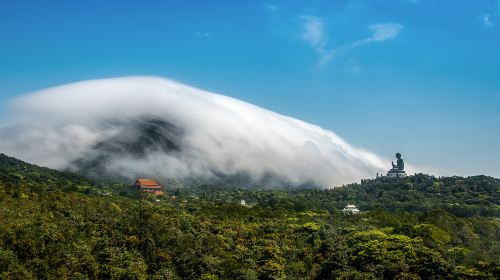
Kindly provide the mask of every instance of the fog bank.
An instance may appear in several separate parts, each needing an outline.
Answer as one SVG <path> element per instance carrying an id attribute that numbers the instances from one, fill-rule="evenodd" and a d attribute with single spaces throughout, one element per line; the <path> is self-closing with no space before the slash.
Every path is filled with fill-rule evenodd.
<path id="1" fill-rule="evenodd" d="M 91 157 L 96 159 L 104 149 L 96 148 L 123 142 L 118 146 L 107 147 L 106 151 L 114 151 L 106 156 L 105 172 L 116 172 L 131 178 L 146 175 L 179 178 L 194 176 L 214 176 L 218 174 L 247 174 L 253 178 L 260 179 L 270 174 L 283 178 L 295 184 L 311 182 L 327 187 L 358 181 L 362 178 L 369 178 L 388 169 L 388 161 L 368 151 L 352 146 L 333 132 L 308 123 L 267 110 L 233 98 L 205 91 L 167 79 L 155 77 L 124 77 L 79 82 L 51 88 L 27 94 L 12 100 L 10 122 L 0 129 L 0 151 L 27 161 L 57 169 L 75 168 L 74 162 Z M 141 120 L 151 120 L 160 121 L 160 128 L 140 143 L 148 143 L 146 147 L 140 147 L 140 153 L 127 152 L 124 147 L 131 147 L 130 141 L 135 142 L 144 132 Z M 172 149 L 161 147 L 171 145 Z"/>

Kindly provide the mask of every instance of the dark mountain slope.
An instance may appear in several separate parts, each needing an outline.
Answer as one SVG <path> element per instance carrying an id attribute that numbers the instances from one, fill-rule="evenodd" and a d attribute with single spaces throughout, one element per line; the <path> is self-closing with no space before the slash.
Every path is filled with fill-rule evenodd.
<path id="1" fill-rule="evenodd" d="M 110 170 L 109 165 L 124 159 L 128 162 L 140 161 L 148 156 L 155 155 L 161 156 L 166 155 L 178 156 L 182 153 L 183 141 L 183 129 L 165 120 L 148 117 L 129 123 L 112 124 L 121 131 L 111 138 L 96 144 L 82 157 L 72 162 L 69 170 L 87 177 L 99 180 L 104 179 L 128 184 L 137 177 L 153 178 L 166 185 L 174 184 L 179 187 L 207 184 L 214 184 L 234 187 L 249 188 L 257 187 L 264 188 L 318 188 L 318 186 L 312 183 L 295 184 L 275 174 L 268 173 L 260 179 L 256 179 L 244 172 L 233 174 L 226 174 L 214 168 L 211 172 L 212 176 L 168 177 L 154 169 L 131 174 L 122 170 Z M 165 165 L 164 169 L 168 170 L 171 166 Z"/>
<path id="2" fill-rule="evenodd" d="M 107 167 L 109 163 L 117 159 L 126 157 L 132 159 L 141 159 L 152 153 L 170 154 L 180 152 L 182 144 L 182 130 L 171 123 L 162 120 L 151 118 L 147 118 L 130 123 L 118 124 L 120 132 L 111 138 L 96 144 L 81 158 L 74 161 L 69 169 L 90 178 L 105 179 L 127 183 L 132 179 L 129 174 L 124 174 L 109 171 Z M 160 174 L 143 174 L 143 177 L 159 177 Z"/>

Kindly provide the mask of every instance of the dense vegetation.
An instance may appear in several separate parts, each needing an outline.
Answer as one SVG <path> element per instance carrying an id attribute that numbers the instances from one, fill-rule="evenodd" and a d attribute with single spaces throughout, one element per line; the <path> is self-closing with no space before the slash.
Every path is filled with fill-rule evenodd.
<path id="1" fill-rule="evenodd" d="M 327 190 L 254 190 L 202 185 L 179 189 L 167 189 L 167 195 L 158 200 L 140 194 L 124 185 L 88 180 L 79 176 L 38 167 L 0 154 L 0 279 L 304 279 L 497 279 L 500 274 L 500 245 L 499 196 L 500 180 L 485 176 L 437 178 L 420 174 L 401 180 L 382 178 Z M 348 203 L 355 203 L 362 212 L 357 215 L 345 215 L 340 210 Z M 241 198 L 247 202 L 247 206 L 239 205 Z"/>

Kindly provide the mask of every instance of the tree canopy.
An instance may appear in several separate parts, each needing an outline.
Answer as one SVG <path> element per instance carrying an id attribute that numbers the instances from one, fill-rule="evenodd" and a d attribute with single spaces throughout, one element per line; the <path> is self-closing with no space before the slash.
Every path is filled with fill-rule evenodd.
<path id="1" fill-rule="evenodd" d="M 0 154 L 0 279 L 496 279 L 500 275 L 499 218 L 499 196 L 500 180 L 486 176 L 438 178 L 420 173 L 401 180 L 381 178 L 331 189 L 275 190 L 244 189 L 213 185 L 194 185 L 181 188 L 166 186 L 166 195 L 158 198 L 144 195 L 126 185 L 87 179 L 77 175 L 35 166 Z M 348 203 L 355 203 L 362 212 L 356 215 L 346 215 L 340 211 Z M 239 205 L 243 198 L 247 206 Z"/>

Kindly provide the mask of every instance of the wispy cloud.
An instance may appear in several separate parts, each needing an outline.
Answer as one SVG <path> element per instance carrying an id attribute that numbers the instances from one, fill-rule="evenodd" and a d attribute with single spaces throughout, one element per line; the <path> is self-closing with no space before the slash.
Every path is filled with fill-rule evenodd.
<path id="1" fill-rule="evenodd" d="M 311 16 L 302 16 L 300 17 L 303 22 L 303 28 L 301 36 L 303 40 L 309 43 L 316 51 L 320 53 L 325 51 L 326 46 L 328 39 L 325 29 L 324 23 L 324 19 L 319 17 Z"/>
<path id="2" fill-rule="evenodd" d="M 500 0 L 496 0 L 496 5 L 492 6 L 491 6 L 479 17 L 481 22 L 482 22 L 483 26 L 488 27 L 492 27 L 496 26 L 497 23 L 500 22 Z"/>
<path id="3" fill-rule="evenodd" d="M 352 44 L 352 46 L 358 46 L 374 42 L 382 42 L 393 39 L 398 35 L 403 25 L 396 23 L 384 23 L 380 24 L 374 24 L 367 27 L 372 31 L 372 35 L 366 39 L 360 40 Z"/>
<path id="4" fill-rule="evenodd" d="M 269 4 L 264 4 L 262 7 L 267 10 L 270 11 L 276 11 L 278 10 L 278 6 L 277 5 L 268 3 Z"/>
<path id="5" fill-rule="evenodd" d="M 197 37 L 211 37 L 211 33 L 207 32 L 194 32 L 193 35 Z"/>
<path id="6" fill-rule="evenodd" d="M 493 27 L 494 25 L 491 19 L 491 16 L 489 15 L 484 15 L 482 18 L 483 24 L 488 27 Z"/>
<path id="7" fill-rule="evenodd" d="M 324 65 L 334 57 L 335 53 L 331 50 L 327 50 L 327 44 L 329 39 L 326 30 L 325 24 L 323 18 L 309 15 L 299 17 L 302 21 L 302 29 L 301 38 L 305 41 L 309 43 L 314 50 L 320 57 L 318 64 L 320 65 Z"/>
<path id="8" fill-rule="evenodd" d="M 325 25 L 325 21 L 324 18 L 308 15 L 299 17 L 302 21 L 302 29 L 301 38 L 308 43 L 309 43 L 314 50 L 319 56 L 318 65 L 325 65 L 334 58 L 353 48 L 371 43 L 382 42 L 396 38 L 403 26 L 398 23 L 379 23 L 368 26 L 368 28 L 372 33 L 369 37 L 356 41 L 352 43 L 332 48 L 328 48 L 329 38 Z"/>

